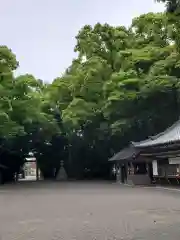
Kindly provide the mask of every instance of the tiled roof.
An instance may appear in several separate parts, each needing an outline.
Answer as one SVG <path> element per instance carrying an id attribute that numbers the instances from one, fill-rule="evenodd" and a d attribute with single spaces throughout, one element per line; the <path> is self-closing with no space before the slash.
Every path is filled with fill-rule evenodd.
<path id="1" fill-rule="evenodd" d="M 138 153 L 139 151 L 132 146 L 125 148 L 121 150 L 121 151 L 116 154 L 111 158 L 108 160 L 111 161 L 126 160 L 134 158 Z"/>
<path id="2" fill-rule="evenodd" d="M 139 142 L 132 142 L 133 146 L 139 148 L 137 147 L 141 148 L 155 146 L 160 145 L 173 143 L 179 141 L 180 141 L 180 120 L 176 122 L 175 122 L 172 126 L 168 128 L 163 132 L 157 135 L 153 136 L 146 140 Z"/>

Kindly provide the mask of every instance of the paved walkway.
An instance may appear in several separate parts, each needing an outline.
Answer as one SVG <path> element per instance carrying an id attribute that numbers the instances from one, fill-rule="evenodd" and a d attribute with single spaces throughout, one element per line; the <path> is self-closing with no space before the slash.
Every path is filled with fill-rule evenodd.
<path id="1" fill-rule="evenodd" d="M 11 185 L 0 187 L 0 240 L 58 240 L 116 240 L 124 239 L 151 240 L 171 240 L 180 240 L 180 191 L 170 191 L 163 189 L 131 187 L 108 183 L 43 183 L 22 183 L 18 185 Z"/>

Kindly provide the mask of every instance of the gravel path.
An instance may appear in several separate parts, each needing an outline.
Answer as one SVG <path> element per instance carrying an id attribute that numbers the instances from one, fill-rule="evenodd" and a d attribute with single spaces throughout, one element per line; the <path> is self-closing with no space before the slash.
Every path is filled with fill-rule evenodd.
<path id="1" fill-rule="evenodd" d="M 135 187 L 126 187 L 121 185 L 109 183 L 89 183 L 45 183 L 24 183 L 0 187 L 0 240 L 72 240 L 120 240 L 124 239 L 151 240 L 171 240 L 180 240 L 180 192 L 162 190 L 160 189 Z"/>

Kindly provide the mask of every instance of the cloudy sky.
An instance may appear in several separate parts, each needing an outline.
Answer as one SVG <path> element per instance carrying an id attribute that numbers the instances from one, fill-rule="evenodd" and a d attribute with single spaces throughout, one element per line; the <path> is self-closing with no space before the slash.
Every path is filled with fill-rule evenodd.
<path id="1" fill-rule="evenodd" d="M 162 5 L 154 3 L 154 0 L 6 0 L 2 0 L 0 10 L 0 27 L 1 31 L 0 40 L 0 45 L 6 45 L 12 49 L 20 63 L 20 67 L 18 70 L 18 74 L 30 73 L 39 78 L 50 82 L 56 77 L 61 75 L 66 68 L 70 65 L 72 60 L 75 55 L 73 51 L 75 44 L 75 37 L 80 28 L 86 24 L 94 24 L 98 22 L 107 23 L 114 25 L 130 25 L 132 18 L 144 13 L 161 11 L 164 9 Z"/>

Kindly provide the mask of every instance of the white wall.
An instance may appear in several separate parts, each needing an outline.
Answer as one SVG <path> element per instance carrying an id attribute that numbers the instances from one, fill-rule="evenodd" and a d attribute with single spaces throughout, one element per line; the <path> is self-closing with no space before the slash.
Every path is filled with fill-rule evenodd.
<path id="1" fill-rule="evenodd" d="M 153 160 L 152 163 L 153 170 L 153 174 L 154 176 L 158 176 L 158 171 L 157 160 Z"/>

